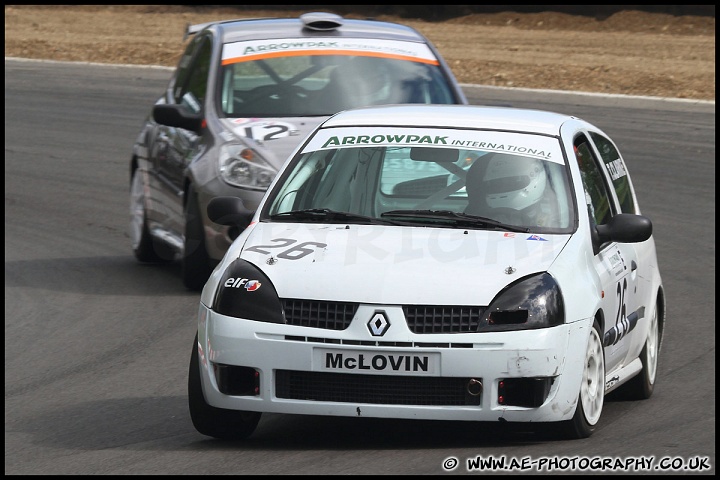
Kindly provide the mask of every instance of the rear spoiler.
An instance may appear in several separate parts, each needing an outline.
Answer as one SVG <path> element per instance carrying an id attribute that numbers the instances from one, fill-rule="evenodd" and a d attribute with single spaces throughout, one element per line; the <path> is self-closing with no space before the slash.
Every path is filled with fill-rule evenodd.
<path id="1" fill-rule="evenodd" d="M 206 23 L 192 25 L 191 23 L 187 23 L 183 37 L 183 42 L 189 38 L 190 36 L 195 34 L 206 27 L 216 22 L 208 22 Z"/>
<path id="2" fill-rule="evenodd" d="M 234 22 L 250 20 L 262 20 L 267 19 L 273 17 L 255 17 L 251 18 L 241 18 L 228 20 L 216 21 L 209 22 L 198 24 L 187 24 L 185 30 L 183 37 L 183 41 L 207 27 L 211 25 L 218 24 Z"/>

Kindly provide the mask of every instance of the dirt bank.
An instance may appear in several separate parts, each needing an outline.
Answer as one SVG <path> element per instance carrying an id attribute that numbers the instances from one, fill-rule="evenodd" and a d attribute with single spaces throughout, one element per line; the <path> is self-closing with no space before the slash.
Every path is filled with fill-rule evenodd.
<path id="1" fill-rule="evenodd" d="M 381 16 L 376 19 L 400 22 L 410 26 L 429 37 L 449 63 L 460 82 L 487 85 L 708 100 L 715 100 L 715 17 L 676 16 L 635 11 L 622 11 L 603 19 L 549 12 L 522 14 L 510 12 L 467 15 L 440 22 L 430 22 L 405 18 Z M 175 6 L 22 6 L 5 5 L 5 56 L 41 59 L 174 66 L 183 50 L 182 33 L 186 24 L 229 18 L 264 16 L 295 16 L 305 11 L 268 11 L 243 9 Z"/>

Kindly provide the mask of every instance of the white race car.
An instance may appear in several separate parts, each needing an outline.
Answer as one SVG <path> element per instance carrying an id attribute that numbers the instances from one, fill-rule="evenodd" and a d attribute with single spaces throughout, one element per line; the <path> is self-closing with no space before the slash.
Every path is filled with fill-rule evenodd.
<path id="1" fill-rule="evenodd" d="M 649 218 L 642 216 L 624 159 L 606 133 L 574 116 L 531 110 L 460 105 L 396 105 L 349 110 L 335 115 L 317 127 L 291 155 L 255 211 L 246 210 L 238 197 L 218 197 L 210 202 L 207 213 L 213 221 L 243 230 L 203 288 L 189 372 L 189 408 L 194 425 L 201 434 L 224 439 L 248 438 L 256 428 L 262 412 L 357 417 L 495 422 L 530 422 L 568 438 L 588 438 L 599 423 L 606 393 L 621 388 L 629 398 L 646 399 L 653 394 L 665 316 L 665 297 Z"/>

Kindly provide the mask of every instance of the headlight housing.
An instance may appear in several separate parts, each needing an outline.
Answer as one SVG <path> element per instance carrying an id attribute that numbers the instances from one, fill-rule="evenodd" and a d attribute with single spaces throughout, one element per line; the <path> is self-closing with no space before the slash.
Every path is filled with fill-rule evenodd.
<path id="1" fill-rule="evenodd" d="M 498 294 L 484 313 L 480 323 L 479 331 L 504 331 L 546 328 L 563 324 L 565 315 L 564 310 L 564 301 L 559 286 L 553 277 L 547 273 L 542 273 L 521 280 L 508 286 Z"/>
<path id="2" fill-rule="evenodd" d="M 218 285 L 213 304 L 213 309 L 218 313 L 228 316 L 270 323 L 286 323 L 281 303 L 273 284 L 267 276 L 259 269 L 248 261 L 237 259 L 225 271 Z"/>
<path id="3" fill-rule="evenodd" d="M 255 150 L 239 143 L 230 142 L 225 144 L 220 147 L 218 160 L 220 173 L 223 180 L 232 185 L 257 190 L 266 190 L 272 182 L 278 172 Z"/>

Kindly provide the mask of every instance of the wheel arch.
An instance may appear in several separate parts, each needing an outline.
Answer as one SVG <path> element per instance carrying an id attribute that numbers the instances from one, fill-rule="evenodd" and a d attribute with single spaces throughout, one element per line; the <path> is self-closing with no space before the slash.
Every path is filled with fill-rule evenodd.
<path id="1" fill-rule="evenodd" d="M 594 320 L 598 322 L 600 329 L 601 334 L 604 334 L 605 330 L 605 317 L 604 312 L 602 308 L 599 308 L 596 312 L 594 316 Z"/>
<path id="2" fill-rule="evenodd" d="M 183 211 L 185 211 L 187 207 L 187 203 L 189 199 L 190 191 L 190 189 L 193 183 L 191 178 L 189 176 L 185 176 L 184 179 L 183 188 L 182 207 Z"/>
<path id="3" fill-rule="evenodd" d="M 657 316 L 658 322 L 658 329 L 659 335 L 658 352 L 661 352 L 664 335 L 664 331 L 666 318 L 666 301 L 665 296 L 664 289 L 661 284 L 658 288 L 656 299 Z"/>
<path id="4" fill-rule="evenodd" d="M 131 157 L 130 163 L 129 174 L 129 181 L 132 182 L 132 179 L 136 170 L 139 168 L 139 164 L 137 155 L 133 154 Z"/>

